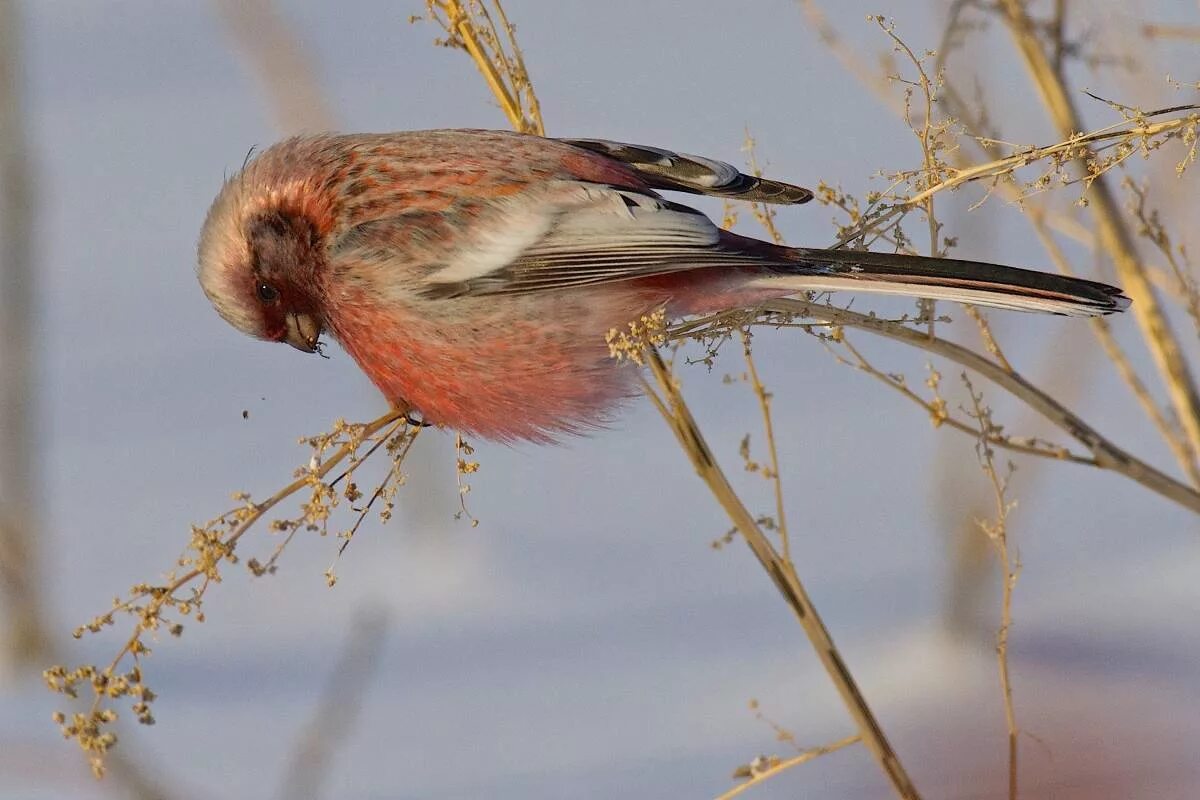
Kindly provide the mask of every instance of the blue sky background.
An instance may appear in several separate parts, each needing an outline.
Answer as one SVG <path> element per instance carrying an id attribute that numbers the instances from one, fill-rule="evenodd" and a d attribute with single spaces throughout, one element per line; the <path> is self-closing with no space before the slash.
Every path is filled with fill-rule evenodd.
<path id="1" fill-rule="evenodd" d="M 160 647 L 148 665 L 159 725 L 128 734 L 126 750 L 182 797 L 261 797 L 275 794 L 355 620 L 375 608 L 387 611 L 387 637 L 361 712 L 327 772 L 326 796 L 365 798 L 713 797 L 730 786 L 730 771 L 759 753 L 787 753 L 746 706 L 753 697 L 807 747 L 854 732 L 800 630 L 744 548 L 709 549 L 728 525 L 649 404 L 639 400 L 607 431 L 552 447 L 479 445 L 470 503 L 479 527 L 456 522 L 452 434 L 424 434 L 394 522 L 366 527 L 342 560 L 334 590 L 322 579 L 336 542 L 298 537 L 276 577 L 256 580 L 236 568 L 206 598 L 209 622 Z M 24 4 L 25 83 L 38 186 L 38 434 L 44 592 L 70 662 L 107 661 L 115 636 L 72 642 L 68 633 L 129 586 L 162 573 L 186 542 L 188 526 L 226 507 L 232 490 L 269 494 L 306 458 L 295 437 L 324 431 L 335 417 L 370 420 L 384 409 L 380 396 L 340 350 L 328 362 L 244 338 L 214 315 L 194 279 L 195 239 L 209 201 L 249 148 L 278 139 L 270 109 L 207 2 L 51 0 Z M 783 331 L 757 337 L 758 366 L 773 393 L 798 569 L 879 717 L 926 797 L 1000 797 L 1005 733 L 990 638 L 996 605 L 985 601 L 975 636 L 951 635 L 944 611 L 955 529 L 986 488 L 968 437 L 931 429 L 920 410 L 832 358 L 810 337 Z M 1199 554 L 1194 517 L 1118 476 L 1078 467 L 1018 460 L 1012 528 L 1023 562 L 1012 643 L 1018 717 L 1021 723 L 1025 797 L 1191 798 L 1200 790 Z M 772 175 L 803 184 L 836 183 L 859 195 L 884 185 L 872 174 L 919 164 L 917 140 L 839 67 L 791 2 L 508 1 L 551 133 L 653 143 L 737 162 L 747 124 Z M 279 3 L 313 59 L 344 130 L 506 126 L 468 58 L 431 45 L 435 27 L 407 24 L 418 2 Z M 1011 359 L 1120 444 L 1166 469 L 1174 465 L 1078 322 L 994 314 Z M 74 745 L 61 742 L 48 717 L 61 703 L 34 679 L 11 675 L 0 688 L 0 798 L 105 797 Z M 771 504 L 763 481 L 740 474 L 736 444 L 759 425 L 750 391 L 720 381 L 742 367 L 732 350 L 712 374 L 688 368 L 684 388 L 716 451 L 759 510 Z M 1016 264 L 1046 263 L 1018 210 L 997 200 L 969 214 L 976 192 L 940 201 L 960 254 Z M 1108 40 L 1148 58 L 1141 73 L 1072 71 L 1076 86 L 1144 108 L 1196 99 L 1167 91 L 1163 74 L 1194 81 L 1195 44 Z M 972 48 L 1007 139 L 1043 143 L 1056 139 L 1000 29 Z M 791 771 L 749 796 L 869 798 L 888 791 L 864 750 L 855 747 Z M 826 10 L 872 65 L 889 45 L 865 14 L 890 13 L 913 48 L 937 46 L 939 4 L 846 2 Z M 781 211 L 779 225 L 790 241 L 821 245 L 832 240 L 831 211 L 815 206 Z M 855 338 L 883 368 L 922 379 L 925 356 L 862 335 Z M 1052 432 L 990 389 L 998 420 L 1023 434 Z M 1145 18 L 1196 23 L 1194 4 L 1144 3 Z M 1195 173 L 1176 183 L 1167 158 L 1158 176 L 1163 198 L 1195 196 Z M 1137 29 L 1123 3 L 1103 3 L 1103 32 Z M 859 299 L 854 307 L 902 312 L 905 302 Z M 1175 232 L 1194 227 L 1194 207 L 1176 206 Z M 245 539 L 245 555 L 270 552 L 266 534 Z M 1091 124 L 1111 122 L 1107 108 L 1086 104 Z M 1133 319 L 1114 321 L 1122 340 L 1136 341 Z"/>

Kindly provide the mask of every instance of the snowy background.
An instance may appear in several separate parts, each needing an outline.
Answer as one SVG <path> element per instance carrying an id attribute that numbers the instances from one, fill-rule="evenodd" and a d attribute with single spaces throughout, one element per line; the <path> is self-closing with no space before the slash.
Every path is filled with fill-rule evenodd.
<path id="1" fill-rule="evenodd" d="M 751 698 L 810 747 L 854 732 L 799 628 L 744 547 L 709 548 L 728 525 L 649 404 L 637 401 L 610 430 L 553 447 L 479 445 L 470 506 L 480 526 L 456 522 L 452 434 L 424 435 L 395 521 L 364 528 L 341 562 L 335 589 L 322 580 L 336 542 L 299 537 L 274 578 L 254 579 L 236 567 L 207 596 L 208 622 L 159 647 L 148 666 L 158 725 L 124 730 L 122 749 L 179 798 L 269 797 L 282 791 L 300 738 L 356 625 L 382 610 L 388 619 L 361 713 L 339 740 L 318 795 L 351 798 L 500 798 L 713 797 L 731 786 L 730 772 L 759 753 L 788 753 L 747 706 Z M 194 280 L 195 240 L 209 201 L 249 148 L 279 138 L 260 88 L 208 2 L 45 0 L 23 4 L 24 85 L 37 181 L 37 392 L 42 583 L 64 661 L 106 661 L 117 646 L 114 635 L 74 642 L 68 633 L 132 584 L 161 574 L 186 542 L 188 526 L 227 506 L 230 491 L 273 492 L 307 456 L 295 437 L 324 431 L 334 418 L 373 419 L 383 402 L 340 350 L 328 362 L 244 338 L 214 315 Z M 873 707 L 926 798 L 989 798 L 1003 795 L 1005 731 L 991 643 L 998 606 L 990 591 L 958 627 L 947 625 L 955 537 L 987 489 L 967 436 L 931 429 L 920 410 L 832 358 L 811 337 L 784 331 L 757 337 L 758 363 L 775 401 L 797 566 Z M 1200 554 L 1195 517 L 1118 476 L 1078 466 L 1018 461 L 1012 529 L 1023 561 L 1011 646 L 1026 798 L 1182 798 L 1200 795 Z M 919 164 L 917 140 L 835 63 L 792 2 L 508 1 L 551 133 L 651 143 L 737 162 L 747 124 L 772 175 L 811 186 L 823 179 L 860 195 L 882 185 L 872 173 Z M 342 128 L 373 131 L 435 127 L 507 127 L 468 58 L 431 45 L 435 27 L 407 24 L 417 2 L 312 2 L 279 4 L 311 55 Z M 1168 470 L 1174 464 L 1080 324 L 1057 319 L 993 315 L 1010 357 L 1120 444 Z M 63 704 L 33 676 L 8 675 L 0 686 L 0 799 L 109 797 L 118 787 L 93 781 L 75 744 L 62 742 L 48 717 Z M 750 391 L 720 381 L 742 367 L 732 349 L 714 371 L 685 370 L 685 389 L 719 456 L 761 511 L 771 503 L 764 481 L 740 475 L 736 443 L 758 424 Z M 1017 264 L 1046 263 L 1018 210 L 997 202 L 968 215 L 968 192 L 942 205 L 960 254 Z M 889 792 L 865 750 L 857 746 L 789 771 L 746 796 L 876 798 Z M 1001 30 L 976 47 L 1011 141 L 1056 140 Z M 1193 99 L 1165 92 L 1164 73 L 1195 81 L 1195 41 L 1156 48 L 1143 73 L 1073 71 L 1077 86 L 1145 107 Z M 914 49 L 937 46 L 940 11 L 924 3 L 847 3 L 827 10 L 871 64 L 888 46 L 866 13 L 891 13 Z M 791 242 L 829 243 L 833 213 L 815 205 L 781 212 L 778 223 Z M 921 379 L 924 355 L 858 336 L 879 365 Z M 1050 432 L 991 389 L 998 419 L 1020 433 Z M 1144 17 L 1196 23 L 1194 3 L 1145 3 Z M 244 539 L 245 555 L 270 551 L 264 534 Z M 1134 342 L 1132 318 L 1115 320 L 1122 339 Z M 1108 109 L 1087 105 L 1092 124 L 1110 122 Z M 855 308 L 906 309 L 861 298 Z"/>

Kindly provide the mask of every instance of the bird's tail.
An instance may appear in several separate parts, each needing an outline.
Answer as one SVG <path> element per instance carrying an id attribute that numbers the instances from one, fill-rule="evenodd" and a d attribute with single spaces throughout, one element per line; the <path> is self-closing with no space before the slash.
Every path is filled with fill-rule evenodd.
<path id="1" fill-rule="evenodd" d="M 1131 302 L 1118 288 L 1099 282 L 982 262 L 876 252 L 764 246 L 775 252 L 770 254 L 762 253 L 774 274 L 761 280 L 777 287 L 781 282 L 797 291 L 833 291 L 866 292 L 948 300 L 1004 309 L 1074 316 L 1096 316 L 1125 310 Z"/>

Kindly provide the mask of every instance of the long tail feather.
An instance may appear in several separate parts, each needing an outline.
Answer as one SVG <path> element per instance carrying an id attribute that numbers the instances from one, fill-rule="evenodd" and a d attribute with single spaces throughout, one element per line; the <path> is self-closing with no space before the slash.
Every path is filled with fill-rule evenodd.
<path id="1" fill-rule="evenodd" d="M 777 247 L 765 245 L 772 250 L 771 264 L 776 274 L 764 279 L 775 284 L 785 281 L 799 291 L 855 291 L 949 300 L 964 303 L 1013 310 L 1076 316 L 1097 316 L 1126 310 L 1131 301 L 1118 288 L 1099 282 L 983 262 L 861 251 Z"/>

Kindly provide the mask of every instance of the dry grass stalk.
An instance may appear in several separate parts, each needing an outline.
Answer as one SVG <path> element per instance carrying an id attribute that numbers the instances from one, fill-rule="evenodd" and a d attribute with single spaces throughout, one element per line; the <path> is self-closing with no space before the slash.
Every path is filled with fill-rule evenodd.
<path id="1" fill-rule="evenodd" d="M 1188 261 L 1188 254 L 1184 245 L 1174 245 L 1171 235 L 1162 221 L 1158 210 L 1148 205 L 1149 186 L 1139 184 L 1127 175 L 1122 182 L 1130 197 L 1129 212 L 1138 223 L 1137 235 L 1151 243 L 1168 264 L 1174 285 L 1169 287 L 1172 295 L 1178 298 L 1187 311 L 1195 332 L 1200 335 L 1200 287 L 1191 264 Z"/>
<path id="2" fill-rule="evenodd" d="M 1093 334 L 1107 357 L 1173 454 L 1193 486 L 1200 487 L 1200 467 L 1187 439 L 1179 434 L 1177 426 L 1166 416 L 1133 366 L 1126 352 L 1120 345 L 1113 333 L 1111 323 L 1102 317 L 1090 321 Z M 1073 275 L 1074 271 L 1042 218 L 1033 212 L 1030 216 L 1030 224 L 1056 268 L 1064 274 Z"/>
<path id="3" fill-rule="evenodd" d="M 730 518 L 787 604 L 791 608 L 859 730 L 862 740 L 883 771 L 898 796 L 904 798 L 919 798 L 919 794 L 858 687 L 790 561 L 786 560 L 773 545 L 732 487 L 706 442 L 680 391 L 677 379 L 652 342 L 646 342 L 642 355 L 658 388 L 644 381 L 644 390 L 674 434 L 699 475 Z"/>
<path id="4" fill-rule="evenodd" d="M 482 75 L 514 129 L 522 132 L 544 135 L 544 126 L 539 105 L 515 35 L 515 28 L 509 21 L 499 0 L 426 0 L 428 18 L 439 24 L 447 34 L 447 38 L 440 40 L 436 44 L 465 50 Z"/>
<path id="5" fill-rule="evenodd" d="M 1125 350 L 1113 335 L 1110 322 L 1103 318 L 1094 318 L 1088 321 L 1094 337 L 1137 402 L 1173 453 L 1180 467 L 1194 485 L 1200 487 L 1200 467 L 1188 441 L 1173 423 L 1168 420 L 1134 368 Z M 1061 215 L 1055 215 L 1043 204 L 1025 203 L 1026 218 L 1050 260 L 1061 273 L 1068 275 L 1076 274 L 1051 231 L 1054 218 L 1062 219 Z M 947 92 L 947 103 L 955 117 L 965 119 L 968 110 L 957 93 L 951 90 Z M 976 138 L 972 140 L 986 153 L 994 153 L 994 147 Z M 1015 196 L 1019 189 L 1008 183 L 1001 185 L 1007 196 Z M 1095 246 L 1089 235 L 1084 244 Z"/>
<path id="6" fill-rule="evenodd" d="M 1051 396 L 1034 385 L 1019 373 L 1006 370 L 1003 366 L 968 348 L 938 337 L 931 337 L 902 323 L 823 304 L 791 298 L 782 298 L 763 304 L 762 309 L 766 314 L 757 323 L 773 327 L 781 326 L 780 317 L 796 319 L 817 319 L 832 325 L 863 329 L 949 359 L 984 376 L 1027 405 L 1090 451 L 1097 467 L 1114 471 L 1144 486 L 1159 495 L 1200 514 L 1200 493 L 1158 470 L 1119 447 Z M 678 329 L 673 335 L 696 336 L 699 322 Z M 1009 447 L 1004 441 L 996 441 L 997 445 Z"/>
<path id="7" fill-rule="evenodd" d="M 1124 221 L 1107 179 L 1096 168 L 1096 157 L 1087 146 L 1075 150 L 1073 157 L 1088 176 L 1090 207 L 1097 226 L 1100 244 L 1112 260 L 1124 289 L 1133 301 L 1132 311 L 1158 368 L 1193 453 L 1200 452 L 1200 395 L 1185 357 L 1133 244 L 1133 238 Z M 1082 127 L 1080 117 L 1066 88 L 1063 74 L 1046 53 L 1021 0 L 1000 0 L 1011 33 L 1046 107 L 1063 137 L 1072 139 Z M 1194 135 L 1196 114 L 1192 114 L 1191 124 Z M 1141 120 L 1135 115 L 1134 124 L 1141 124 Z"/>
<path id="8" fill-rule="evenodd" d="M 388 622 L 386 611 L 378 609 L 369 609 L 356 615 L 349 636 L 309 722 L 297 740 L 283 781 L 277 796 L 282 800 L 302 800 L 320 797 L 322 784 L 328 775 L 328 767 L 338 748 L 344 745 L 346 738 L 362 708 L 365 694 L 382 653 Z"/>
<path id="9" fill-rule="evenodd" d="M 977 520 L 979 527 L 993 546 L 999 563 L 1002 583 L 1001 618 L 996 637 L 997 663 L 1008 737 L 1008 800 L 1016 800 L 1018 793 L 1018 738 L 1020 733 L 1016 720 L 1008 652 L 1008 646 L 1012 624 L 1012 600 L 1020 569 L 1020 562 L 1009 542 L 1008 516 L 1016 504 L 1008 498 L 1009 479 L 1015 468 L 1010 461 L 1003 476 L 997 470 L 994 451 L 989 443 L 991 429 L 995 427 L 991 410 L 984 404 L 982 394 L 976 392 L 965 371 L 961 376 L 971 400 L 972 409 L 969 413 L 977 421 L 979 438 L 976 450 L 981 467 L 988 479 L 995 501 L 995 517 L 991 520 Z"/>
<path id="10" fill-rule="evenodd" d="M 759 756 L 750 762 L 733 771 L 733 778 L 746 778 L 743 782 L 718 795 L 715 800 L 729 800 L 790 769 L 801 764 L 808 764 L 813 759 L 837 752 L 843 748 L 858 744 L 864 738 L 856 734 L 819 747 L 797 748 L 796 756 L 781 758 L 777 756 Z M 792 734 L 786 732 L 776 734 L 776 738 L 781 739 Z"/>
<path id="11" fill-rule="evenodd" d="M 279 128 L 287 134 L 332 130 L 335 126 L 335 119 L 304 46 L 290 30 L 286 20 L 271 0 L 214 0 L 220 17 L 250 72 L 262 84 L 265 96 L 271 105 Z"/>
<path id="12" fill-rule="evenodd" d="M 20 22 L 16 2 L 0 0 L 0 247 L 0 274 L 4 283 L 0 295 L 0 364 L 4 368 L 0 386 L 0 521 L 0 596 L 3 600 L 5 616 L 0 659 L 21 671 L 39 662 L 49 650 L 40 590 L 35 488 L 33 481 L 37 460 L 33 437 L 33 409 L 34 359 L 37 351 L 32 338 L 35 276 L 33 246 L 34 183 L 30 171 L 31 157 L 22 92 Z"/>
<path id="13" fill-rule="evenodd" d="M 1180 165 L 1186 165 L 1194 145 L 1198 117 L 1193 106 L 1184 106 L 1164 112 L 1177 115 L 1162 126 L 1149 122 L 1155 114 L 1128 114 L 1125 121 L 1087 135 L 1075 135 L 1064 141 L 1044 148 L 1014 148 L 1011 155 L 1000 154 L 1000 141 L 978 136 L 962 137 L 992 157 L 987 163 L 963 165 L 963 149 L 947 147 L 957 163 L 950 178 L 908 197 L 898 196 L 891 207 L 861 211 L 841 193 L 827 190 L 818 194 L 818 198 L 849 213 L 852 224 L 839 230 L 839 241 L 861 240 L 867 230 L 878 236 L 879 225 L 892 226 L 906 211 L 905 202 L 914 203 L 929 191 L 941 191 L 987 175 L 990 191 L 1023 201 L 1029 220 L 1044 243 L 1053 241 L 1044 235 L 1047 226 L 1053 226 L 1086 243 L 1090 243 L 1090 234 L 1070 220 L 1031 200 L 1050 185 L 1046 179 L 1076 158 L 1080 144 L 1110 148 L 1115 140 L 1119 149 L 1105 160 L 1094 160 L 1091 181 L 1138 151 L 1147 154 L 1161 146 L 1164 140 L 1153 138 L 1163 135 L 1182 141 L 1189 151 Z M 1199 473 L 1189 441 L 1160 413 L 1103 320 L 1093 322 L 1094 333 L 1121 376 L 1169 446 L 1183 470 L 1194 483 Z M 874 74 L 859 61 L 857 55 L 828 24 L 813 0 L 803 0 L 804 11 L 820 23 L 821 37 L 857 77 L 891 109 L 903 115 L 908 103 L 894 104 L 884 81 L 872 78 Z M 986 129 L 985 120 L 972 113 L 952 83 L 938 81 L 954 117 L 969 120 L 968 130 Z M 962 32 L 958 15 L 971 3 L 954 3 L 938 55 L 939 65 L 943 63 L 949 43 Z M 1010 178 L 1015 170 L 1044 160 L 1051 164 L 1051 170 L 1025 188 Z M 1060 252 L 1046 247 L 1060 269 L 1070 270 Z M 984 334 L 988 350 L 1003 355 L 990 331 Z M 1064 176 L 1060 184 L 1073 182 Z"/>
<path id="14" fill-rule="evenodd" d="M 780 540 L 781 556 L 788 563 L 792 562 L 788 527 L 782 482 L 779 466 L 778 451 L 771 408 L 772 394 L 767 391 L 760 378 L 757 367 L 751 351 L 751 335 L 748 329 L 743 328 L 740 332 L 742 340 L 744 357 L 752 390 L 759 404 L 764 430 L 764 436 L 768 449 L 769 465 L 762 471 L 767 479 L 771 481 L 775 504 L 774 527 Z"/>
<path id="15" fill-rule="evenodd" d="M 169 573 L 162 584 L 136 584 L 125 599 L 115 600 L 112 608 L 74 631 L 77 638 L 115 625 L 118 615 L 132 617 L 135 629 L 107 666 L 84 665 L 73 668 L 54 666 L 43 672 L 49 688 L 74 699 L 83 691 L 90 691 L 93 699 L 87 710 L 69 716 L 56 711 L 55 718 L 67 738 L 75 739 L 85 751 L 97 777 L 104 773 L 106 754 L 118 741 L 110 729 L 118 714 L 109 704 L 126 697 L 139 723 L 154 724 L 151 705 L 156 695 L 144 681 L 143 658 L 152 652 L 147 640 L 164 630 L 175 637 L 183 634 L 183 618 L 204 622 L 203 601 L 208 588 L 222 580 L 222 565 L 239 563 L 237 548 L 241 538 L 273 508 L 294 495 L 307 493 L 298 516 L 271 522 L 271 531 L 288 534 L 265 564 L 252 558 L 245 565 L 255 575 L 273 574 L 279 553 L 300 529 L 327 534 L 330 517 L 343 499 L 350 504 L 362 496 L 351 479 L 380 442 L 392 455 L 393 467 L 385 481 L 402 482 L 397 469 L 421 429 L 407 425 L 404 409 L 395 409 L 369 424 L 350 424 L 339 421 L 331 432 L 301 440 L 313 450 L 308 465 L 296 471 L 296 479 L 263 501 L 255 503 L 244 492 L 234 495 L 240 504 L 201 526 L 193 526 L 191 543 L 178 562 L 181 571 Z M 326 481 L 326 476 L 345 461 L 347 466 L 336 478 Z"/>

